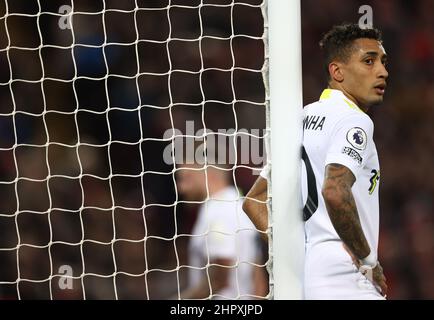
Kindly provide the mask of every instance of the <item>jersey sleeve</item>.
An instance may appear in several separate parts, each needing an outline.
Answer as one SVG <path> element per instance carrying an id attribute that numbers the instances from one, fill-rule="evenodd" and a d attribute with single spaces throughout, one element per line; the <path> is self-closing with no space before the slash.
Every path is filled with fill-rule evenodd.
<path id="1" fill-rule="evenodd" d="M 366 162 L 370 154 L 373 147 L 373 124 L 371 120 L 367 115 L 360 113 L 360 114 L 348 116 L 340 120 L 336 125 L 331 136 L 330 145 L 326 157 L 326 161 L 325 165 L 335 163 L 343 165 L 350 169 L 356 178 Z"/>

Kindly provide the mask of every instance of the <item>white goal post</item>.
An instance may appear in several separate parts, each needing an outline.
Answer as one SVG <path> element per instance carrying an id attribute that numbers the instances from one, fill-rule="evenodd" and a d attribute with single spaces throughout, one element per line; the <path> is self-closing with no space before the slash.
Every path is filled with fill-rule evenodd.
<path id="1" fill-rule="evenodd" d="M 303 299 L 304 241 L 304 226 L 301 215 L 300 170 L 302 92 L 301 53 L 301 22 L 300 1 L 270 0 L 268 4 L 269 95 L 270 112 L 271 178 L 271 187 L 269 191 L 272 200 L 271 205 L 273 269 L 274 299 Z"/>

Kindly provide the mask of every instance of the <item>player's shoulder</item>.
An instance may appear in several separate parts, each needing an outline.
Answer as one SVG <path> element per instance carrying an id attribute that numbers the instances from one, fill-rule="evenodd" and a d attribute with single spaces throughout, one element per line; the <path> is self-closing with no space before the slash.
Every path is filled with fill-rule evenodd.
<path id="1" fill-rule="evenodd" d="M 321 96 L 320 99 L 304 106 L 304 114 L 314 113 L 318 113 L 318 112 L 334 116 L 344 115 L 351 114 L 364 113 L 355 104 L 348 99 L 344 97 L 344 95 L 336 90 L 332 90 L 326 89 Z"/>
<path id="2" fill-rule="evenodd" d="M 336 120 L 337 125 L 346 125 L 348 124 L 354 126 L 359 126 L 366 129 L 373 130 L 374 125 L 372 119 L 364 112 L 360 110 L 348 109 L 346 109 L 346 110 L 340 113 L 337 117 L 337 122 Z"/>
<path id="3" fill-rule="evenodd" d="M 360 123 L 361 125 L 370 127 L 374 125 L 370 117 L 360 109 L 353 103 L 349 101 L 342 99 L 328 99 L 326 100 L 320 100 L 306 105 L 303 110 L 303 114 L 304 118 L 308 118 L 313 115 L 319 115 L 323 116 L 327 118 L 328 125 L 336 125 L 348 123 Z"/>
<path id="4" fill-rule="evenodd" d="M 308 114 L 310 112 L 315 111 L 315 110 L 320 108 L 321 104 L 322 101 L 320 100 L 308 104 L 303 107 L 303 112 L 304 114 Z"/>
<path id="5" fill-rule="evenodd" d="M 360 123 L 361 125 L 370 127 L 374 125 L 370 117 L 363 111 L 353 102 L 347 98 L 342 95 L 338 95 L 328 99 L 323 99 L 318 101 L 315 107 L 317 108 L 320 106 L 326 110 L 333 117 L 336 124 L 351 123 Z"/>

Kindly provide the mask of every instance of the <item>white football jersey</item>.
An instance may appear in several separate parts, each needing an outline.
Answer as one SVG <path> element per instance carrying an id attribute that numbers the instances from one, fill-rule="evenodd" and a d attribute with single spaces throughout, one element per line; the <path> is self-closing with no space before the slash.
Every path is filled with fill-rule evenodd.
<path id="1" fill-rule="evenodd" d="M 362 227 L 372 252 L 377 253 L 379 230 L 379 208 L 378 189 L 380 174 L 379 160 L 373 138 L 374 127 L 372 120 L 339 90 L 325 89 L 322 94 L 319 101 L 308 105 L 304 108 L 303 129 L 302 193 L 303 198 L 307 251 L 322 243 L 330 241 L 341 241 L 331 222 L 321 192 L 324 180 L 325 168 L 328 164 L 335 163 L 343 165 L 350 169 L 356 178 L 352 191 L 356 204 Z"/>
<path id="2" fill-rule="evenodd" d="M 203 279 L 208 278 L 206 267 L 209 263 L 213 263 L 214 259 L 222 258 L 231 259 L 235 265 L 228 269 L 229 273 L 228 285 L 219 292 L 213 292 L 215 299 L 234 299 L 238 298 L 246 299 L 253 294 L 253 274 L 254 268 L 252 264 L 256 262 L 257 254 L 256 229 L 242 209 L 242 201 L 236 187 L 230 186 L 213 195 L 210 200 L 201 205 L 195 225 L 192 231 L 189 247 L 189 280 L 191 286 L 195 286 Z"/>

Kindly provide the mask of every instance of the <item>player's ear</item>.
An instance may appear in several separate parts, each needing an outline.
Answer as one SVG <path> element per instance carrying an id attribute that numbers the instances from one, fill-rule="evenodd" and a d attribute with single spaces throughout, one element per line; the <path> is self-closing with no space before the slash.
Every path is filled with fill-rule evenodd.
<path id="1" fill-rule="evenodd" d="M 337 82 L 342 82 L 344 79 L 342 67 L 340 63 L 338 62 L 331 62 L 329 65 L 328 69 L 329 69 L 330 78 L 336 81 Z"/>

